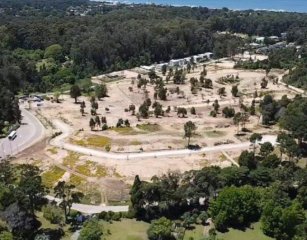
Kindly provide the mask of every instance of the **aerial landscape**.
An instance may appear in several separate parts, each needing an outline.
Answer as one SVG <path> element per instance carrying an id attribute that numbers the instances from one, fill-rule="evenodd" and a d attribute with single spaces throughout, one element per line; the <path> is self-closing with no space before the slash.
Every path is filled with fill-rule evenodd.
<path id="1" fill-rule="evenodd" d="M 213 1 L 196 1 L 192 4 L 179 1 L 129 1 L 47 0 L 0 0 L 0 240 L 244 240 L 307 240 L 307 4 L 302 1 L 284 1 L 279 5 L 274 1 L 263 2 L 254 0 L 249 4 L 225 0 L 215 6 Z"/>

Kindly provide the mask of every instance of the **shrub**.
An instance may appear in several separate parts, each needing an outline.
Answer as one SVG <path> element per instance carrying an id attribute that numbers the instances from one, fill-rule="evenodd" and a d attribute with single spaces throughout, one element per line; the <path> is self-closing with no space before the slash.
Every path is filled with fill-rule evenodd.
<path id="1" fill-rule="evenodd" d="M 60 208 L 54 205 L 49 204 L 45 206 L 44 206 L 42 210 L 43 212 L 43 217 L 49 221 L 53 224 L 58 224 L 62 222 L 63 222 L 64 218 L 63 214 Z"/>

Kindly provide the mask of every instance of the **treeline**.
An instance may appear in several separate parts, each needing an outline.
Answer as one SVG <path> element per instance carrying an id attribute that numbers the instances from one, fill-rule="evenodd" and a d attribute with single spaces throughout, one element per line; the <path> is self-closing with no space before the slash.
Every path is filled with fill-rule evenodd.
<path id="1" fill-rule="evenodd" d="M 268 55 L 268 59 L 263 60 L 259 60 L 253 61 L 255 60 L 251 59 L 247 61 L 239 61 L 235 64 L 235 68 L 254 69 L 265 69 L 269 70 L 273 68 L 284 69 L 291 69 L 295 67 L 301 62 L 305 61 L 306 56 L 304 53 L 306 50 L 304 46 L 299 51 L 294 47 L 285 48 L 281 49 L 274 50 Z"/>
<path id="2" fill-rule="evenodd" d="M 130 211 L 136 218 L 147 221 L 155 219 L 165 222 L 165 217 L 169 219 L 186 228 L 193 224 L 206 221 L 201 220 L 204 216 L 212 218 L 216 229 L 220 231 L 226 231 L 231 227 L 241 229 L 245 227 L 249 227 L 251 223 L 259 221 L 265 234 L 279 240 L 305 239 L 307 223 L 305 213 L 307 206 L 307 167 L 301 168 L 296 164 L 306 153 L 306 147 L 307 115 L 305 109 L 307 105 L 307 99 L 297 95 L 292 101 L 285 96 L 277 102 L 272 96 L 266 95 L 260 104 L 263 125 L 278 124 L 288 132 L 282 132 L 277 136 L 278 150 L 269 142 L 265 142 L 257 149 L 257 142 L 263 138 L 260 134 L 255 133 L 250 136 L 250 142 L 253 147 L 251 151 L 243 151 L 238 158 L 239 167 L 233 166 L 224 168 L 214 167 L 207 167 L 200 170 L 189 171 L 182 174 L 174 172 L 169 173 L 160 177 L 154 176 L 150 182 L 142 181 L 137 175 L 131 190 L 131 206 Z"/>
<path id="3" fill-rule="evenodd" d="M 289 41 L 305 42 L 307 19 L 305 14 L 244 11 L 212 10 L 205 8 L 171 7 L 140 5 L 133 6 L 121 5 L 104 13 L 98 13 L 84 17 L 53 14 L 57 8 L 42 7 L 46 1 L 29 1 L 25 2 L 24 8 L 28 3 L 36 6 L 35 14 L 15 16 L 4 12 L 0 17 L 0 36 L 1 40 L 0 49 L 1 53 L 0 66 L 2 71 L 11 72 L 10 77 L 4 81 L 8 83 L 15 82 L 7 87 L 15 93 L 20 90 L 27 92 L 36 91 L 48 91 L 65 84 L 72 84 L 93 74 L 123 69 L 156 62 L 167 61 L 172 58 L 180 58 L 208 51 L 213 51 L 216 57 L 230 56 L 236 53 L 239 47 L 244 45 L 244 40 L 229 34 L 216 34 L 215 31 L 225 31 L 264 35 L 278 35 L 282 32 L 288 31 Z M 44 55 L 47 48 L 54 45 L 60 45 L 63 57 L 56 59 Z M 56 6 L 63 9 L 70 4 L 74 6 L 83 3 L 67 1 L 48 1 L 47 6 Z M 11 1 L 1 3 L 8 7 Z M 21 1 L 13 1 L 17 4 Z M 40 10 L 44 14 L 39 14 Z"/>

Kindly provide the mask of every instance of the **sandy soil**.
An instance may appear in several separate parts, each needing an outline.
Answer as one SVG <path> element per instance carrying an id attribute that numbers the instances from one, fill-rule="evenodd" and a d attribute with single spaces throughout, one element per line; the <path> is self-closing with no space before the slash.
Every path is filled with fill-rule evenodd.
<path id="1" fill-rule="evenodd" d="M 92 136 L 101 136 L 108 137 L 111 142 L 111 151 L 118 152 L 132 152 L 141 150 L 148 151 L 163 149 L 177 149 L 184 148 L 186 141 L 183 137 L 183 124 L 190 120 L 196 123 L 197 127 L 196 135 L 191 141 L 202 146 L 212 146 L 218 142 L 226 141 L 239 142 L 247 139 L 240 139 L 235 136 L 237 128 L 231 119 L 226 119 L 220 114 L 215 118 L 209 116 L 210 111 L 213 110 L 212 103 L 215 99 L 219 100 L 221 109 L 225 106 L 232 106 L 239 112 L 239 98 L 232 97 L 231 90 L 232 84 L 224 85 L 218 83 L 219 78 L 228 75 L 238 75 L 240 80 L 237 84 L 243 94 L 242 101 L 249 106 L 252 100 L 253 93 L 257 90 L 258 94 L 272 93 L 277 99 L 286 94 L 292 98 L 295 94 L 282 85 L 274 85 L 270 80 L 267 89 L 261 89 L 260 82 L 266 75 L 265 71 L 254 71 L 233 69 L 234 61 L 225 59 L 218 62 L 212 62 L 207 65 L 207 77 L 213 80 L 213 89 L 203 89 L 196 94 L 191 93 L 189 80 L 192 76 L 199 78 L 203 66 L 199 66 L 186 76 L 186 84 L 178 86 L 183 93 L 185 98 L 181 98 L 175 93 L 168 93 L 167 101 L 159 101 L 164 107 L 171 106 L 171 111 L 167 116 L 158 118 L 152 117 L 138 121 L 136 117 L 124 110 L 131 104 L 136 105 L 136 111 L 145 99 L 144 90 L 136 87 L 138 73 L 137 69 L 128 70 L 95 77 L 91 80 L 96 83 L 105 82 L 107 83 L 109 97 L 105 98 L 99 102 L 98 116 L 106 116 L 108 126 L 115 126 L 119 118 L 128 119 L 132 128 L 130 132 L 117 131 L 113 129 L 105 131 L 91 131 L 89 126 L 90 114 L 90 96 L 82 96 L 77 100 L 86 102 L 85 116 L 81 116 L 79 104 L 75 104 L 73 99 L 66 95 L 61 95 L 61 104 L 50 101 L 45 101 L 42 107 L 31 106 L 33 110 L 38 110 L 42 116 L 49 120 L 59 119 L 68 124 L 75 130 L 71 137 L 71 141 L 82 140 Z M 160 175 L 170 170 L 183 172 L 192 169 L 199 169 L 205 166 L 216 165 L 224 167 L 230 165 L 229 161 L 219 153 L 204 155 L 197 155 L 179 158 L 167 158 L 121 161 L 97 159 L 89 156 L 81 157 L 81 161 L 89 160 L 100 164 L 117 173 L 115 178 L 124 180 L 129 183 L 133 181 L 135 174 L 140 175 L 144 179 L 149 179 L 154 175 Z M 52 159 L 57 159 L 59 163 L 67 155 L 67 151 L 61 150 L 54 156 L 44 154 L 48 148 L 48 142 L 46 148 L 40 149 L 41 154 L 35 159 L 47 166 L 53 163 Z M 193 115 L 189 112 L 186 118 L 179 118 L 173 108 L 179 106 L 183 106 L 187 108 L 195 107 L 197 114 Z M 259 116 L 252 116 L 246 126 L 250 129 L 267 133 L 269 129 L 264 129 L 259 126 Z M 154 131 L 144 131 L 137 128 L 136 124 L 148 124 L 158 124 L 159 128 Z M 154 86 L 149 84 L 146 88 L 153 103 Z M 269 74 L 281 78 L 285 71 L 273 70 Z M 220 87 L 225 87 L 227 95 L 222 97 L 216 93 Z M 170 81 L 166 86 L 169 90 L 178 87 Z M 257 55 L 251 58 L 263 59 L 267 56 Z M 228 153 L 234 158 L 238 156 L 239 152 Z M 248 53 L 243 56 L 237 56 L 237 58 L 249 58 Z M 70 175 L 66 174 L 62 179 L 68 179 Z M 79 128 L 85 131 L 78 132 Z M 50 130 L 51 134 L 56 130 Z M 32 152 L 27 158 L 31 157 Z"/>

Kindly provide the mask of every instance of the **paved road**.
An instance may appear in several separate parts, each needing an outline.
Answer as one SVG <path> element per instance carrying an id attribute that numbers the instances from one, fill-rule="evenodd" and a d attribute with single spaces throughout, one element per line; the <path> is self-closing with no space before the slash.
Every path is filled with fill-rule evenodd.
<path id="1" fill-rule="evenodd" d="M 64 149 L 71 151 L 77 152 L 83 154 L 88 155 L 105 158 L 119 160 L 126 160 L 137 159 L 165 157 L 177 156 L 197 154 L 207 152 L 215 152 L 231 150 L 236 149 L 248 149 L 251 143 L 247 142 L 231 144 L 227 144 L 216 146 L 208 147 L 204 147 L 199 150 L 179 149 L 181 150 L 165 150 L 148 152 L 132 153 L 114 153 L 102 151 L 67 143 L 66 144 L 65 139 L 72 133 L 72 129 L 66 124 L 59 120 L 56 120 L 52 123 L 63 133 L 51 141 L 51 145 Z M 267 142 L 271 142 L 274 146 L 276 143 L 276 136 L 270 135 L 264 135 L 260 143 Z"/>
<path id="2" fill-rule="evenodd" d="M 12 141 L 7 138 L 1 140 L 0 145 L 0 157 L 3 158 L 9 155 L 12 156 L 18 153 L 34 144 L 40 140 L 41 140 L 44 134 L 44 128 L 43 126 L 40 122 L 33 114 L 26 110 L 22 108 L 21 107 L 22 117 L 23 115 L 21 127 L 17 129 L 17 137 L 13 140 Z"/>
<path id="3" fill-rule="evenodd" d="M 107 211 L 120 212 L 128 212 L 129 207 L 128 205 L 122 206 L 112 206 L 98 205 L 100 206 L 94 205 L 89 205 L 85 204 L 73 203 L 71 209 L 84 213 L 88 214 L 92 214 L 99 213 L 103 211 L 109 212 Z M 54 201 L 58 203 L 62 202 L 61 201 L 60 199 L 49 195 L 47 195 L 46 198 L 50 201 Z"/>

